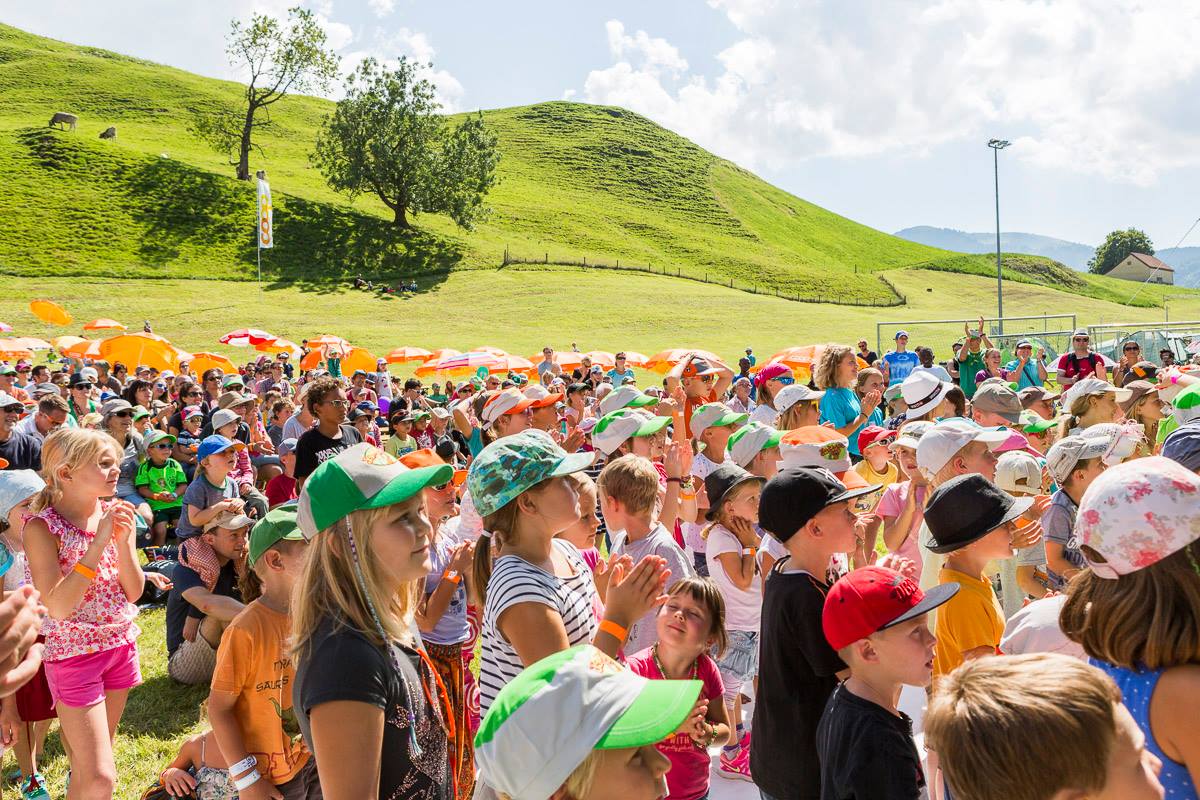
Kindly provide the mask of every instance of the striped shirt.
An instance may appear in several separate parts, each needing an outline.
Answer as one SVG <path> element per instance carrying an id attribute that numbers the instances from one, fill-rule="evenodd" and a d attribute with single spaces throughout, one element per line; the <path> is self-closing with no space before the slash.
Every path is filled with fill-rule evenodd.
<path id="1" fill-rule="evenodd" d="M 512 554 L 497 558 L 488 586 L 481 631 L 482 650 L 479 682 L 481 714 L 485 714 L 501 688 L 520 673 L 525 667 L 515 650 L 499 629 L 496 621 L 510 607 L 524 603 L 541 603 L 555 609 L 561 617 L 570 646 L 591 642 L 598 624 L 592 608 L 595 588 L 591 572 L 575 546 L 561 539 L 554 539 L 553 544 L 567 560 L 573 571 L 573 576 L 558 577 Z"/>

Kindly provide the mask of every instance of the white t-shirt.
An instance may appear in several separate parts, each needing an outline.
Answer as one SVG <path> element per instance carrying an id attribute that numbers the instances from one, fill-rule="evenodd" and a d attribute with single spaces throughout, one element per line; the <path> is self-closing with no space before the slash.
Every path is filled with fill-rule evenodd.
<path id="1" fill-rule="evenodd" d="M 700 536 L 705 524 L 689 523 L 685 522 L 681 525 L 685 544 L 695 553 L 704 553 L 706 548 L 704 539 Z M 701 452 L 693 457 L 690 474 L 702 482 L 718 465 Z M 723 457 L 728 461 L 728 453 L 726 452 Z"/>
<path id="2" fill-rule="evenodd" d="M 750 421 L 759 422 L 763 424 L 775 427 L 778 419 L 778 411 L 773 407 L 763 404 L 758 404 L 750 413 Z"/>
<path id="3" fill-rule="evenodd" d="M 666 527 L 659 523 L 643 538 L 631 543 L 627 541 L 627 535 L 623 530 L 612 534 L 612 556 L 629 555 L 635 565 L 648 554 L 664 558 L 671 574 L 667 585 L 694 575 L 694 569 L 683 550 L 679 547 Z M 628 654 L 636 653 L 654 644 L 657 638 L 655 618 L 658 612 L 657 606 L 632 624 L 623 651 Z"/>
<path id="4" fill-rule="evenodd" d="M 732 553 L 740 558 L 743 547 L 735 535 L 721 524 L 714 524 L 710 529 L 706 543 L 705 555 L 711 579 L 716 583 L 726 604 L 726 628 L 730 630 L 758 632 L 760 627 L 762 600 L 761 582 L 756 575 L 748 589 L 741 589 L 732 582 L 718 558 L 721 554 Z"/>
<path id="5" fill-rule="evenodd" d="M 929 367 L 919 366 L 913 368 L 909 374 L 910 376 L 918 373 L 927 372 L 933 375 L 943 382 L 950 383 L 955 383 L 947 370 L 940 365 L 934 365 Z"/>
<path id="6" fill-rule="evenodd" d="M 475 507 L 469 490 L 464 490 L 461 500 L 457 522 L 453 534 L 458 542 L 476 542 L 484 532 L 483 520 Z"/>

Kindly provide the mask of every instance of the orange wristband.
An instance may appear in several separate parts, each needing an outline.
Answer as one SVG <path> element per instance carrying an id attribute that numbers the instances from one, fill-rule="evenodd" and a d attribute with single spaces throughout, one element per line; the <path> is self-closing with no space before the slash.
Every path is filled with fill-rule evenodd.
<path id="1" fill-rule="evenodd" d="M 73 571 L 83 576 L 90 582 L 95 580 L 97 574 L 96 570 L 92 569 L 78 562 L 73 566 Z"/>
<path id="2" fill-rule="evenodd" d="M 448 570 L 442 574 L 442 579 L 457 584 L 462 581 L 462 576 L 458 571 Z"/>
<path id="3" fill-rule="evenodd" d="M 628 630 L 613 621 L 605 619 L 600 622 L 598 631 L 607 633 L 611 635 L 619 641 L 624 643 L 628 636 Z"/>

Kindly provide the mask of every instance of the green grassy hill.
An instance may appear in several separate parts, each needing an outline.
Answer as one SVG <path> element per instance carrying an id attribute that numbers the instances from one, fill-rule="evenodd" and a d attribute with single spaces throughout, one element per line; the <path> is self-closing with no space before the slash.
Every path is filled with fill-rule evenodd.
<path id="1" fill-rule="evenodd" d="M 990 274 L 990 258 L 949 253 L 884 234 L 801 200 L 647 120 L 624 109 L 558 102 L 484 112 L 501 141 L 500 182 L 488 198 L 493 214 L 472 233 L 460 231 L 443 218 L 420 216 L 418 231 L 403 236 L 390 225 L 390 212 L 371 197 L 351 205 L 330 190 L 308 160 L 316 126 L 333 105 L 322 98 L 288 97 L 273 108 L 274 128 L 260 138 L 267 157 L 253 157 L 252 169 L 267 168 L 276 200 L 277 247 L 264 258 L 264 273 L 273 280 L 322 285 L 356 273 L 379 279 L 428 276 L 439 283 L 449 271 L 499 267 L 506 249 L 517 257 L 636 265 L 793 296 L 835 298 L 847 302 L 895 302 L 895 294 L 876 274 L 906 268 Z M 239 101 L 240 86 L 98 49 L 64 44 L 0 26 L 0 183 L 0 270 L 11 274 L 248 279 L 254 277 L 253 187 L 232 179 L 232 167 L 187 131 L 194 116 Z M 1124 300 L 1122 282 L 1080 275 L 1045 258 L 1009 256 L 1005 272 L 1014 280 L 1044 284 L 1104 300 Z M 45 123 L 56 110 L 78 114 L 80 122 L 75 132 L 50 131 Z M 96 138 L 110 124 L 119 130 L 115 142 Z"/>

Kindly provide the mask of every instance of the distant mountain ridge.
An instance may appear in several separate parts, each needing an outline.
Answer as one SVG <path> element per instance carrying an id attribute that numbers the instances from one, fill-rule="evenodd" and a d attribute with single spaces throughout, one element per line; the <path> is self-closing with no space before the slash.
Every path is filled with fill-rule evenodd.
<path id="1" fill-rule="evenodd" d="M 1049 257 L 1079 271 L 1087 271 L 1087 262 L 1094 254 L 1094 247 L 1080 243 L 1037 234 L 1016 232 L 1001 232 L 1001 250 L 1006 253 L 1019 253 Z M 995 252 L 995 232 L 966 232 L 961 230 L 928 226 L 915 226 L 895 232 L 895 236 L 919 243 L 944 249 L 973 254 Z M 1186 246 L 1177 248 L 1167 248 L 1155 251 L 1157 257 L 1176 270 L 1176 285 L 1194 287 L 1200 286 L 1200 246 Z"/>

